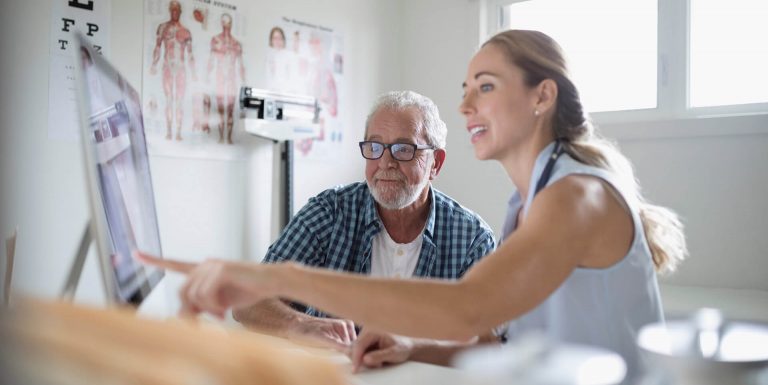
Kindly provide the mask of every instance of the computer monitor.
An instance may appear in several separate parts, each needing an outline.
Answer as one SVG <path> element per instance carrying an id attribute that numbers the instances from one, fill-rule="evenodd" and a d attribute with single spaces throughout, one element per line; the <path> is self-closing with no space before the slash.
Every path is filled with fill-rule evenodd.
<path id="1" fill-rule="evenodd" d="M 145 266 L 133 258 L 132 252 L 138 249 L 161 256 L 161 247 L 139 94 L 111 64 L 96 51 L 82 34 L 76 36 L 78 53 L 75 62 L 75 79 L 79 109 L 83 155 L 91 218 L 90 233 L 95 241 L 107 299 L 111 303 L 139 305 L 165 274 L 161 269 Z"/>

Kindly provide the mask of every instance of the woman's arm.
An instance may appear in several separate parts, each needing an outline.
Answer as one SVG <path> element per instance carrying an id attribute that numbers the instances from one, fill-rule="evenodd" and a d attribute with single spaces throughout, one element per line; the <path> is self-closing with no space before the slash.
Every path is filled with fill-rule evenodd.
<path id="1" fill-rule="evenodd" d="M 577 266 L 607 267 L 624 257 L 632 239 L 632 223 L 629 216 L 603 182 L 596 178 L 587 176 L 569 176 L 544 189 L 533 202 L 526 219 L 496 252 L 482 259 L 460 281 L 418 280 L 387 280 L 307 268 L 292 264 L 269 266 L 233 262 L 211 261 L 184 269 L 190 277 L 181 294 L 185 309 L 192 311 L 206 311 L 222 315 L 227 308 L 245 306 L 267 297 L 278 296 L 310 304 L 322 310 L 373 328 L 403 335 L 442 339 L 468 339 L 529 311 L 549 296 Z M 155 262 L 163 268 L 179 262 Z"/>
<path id="2" fill-rule="evenodd" d="M 319 308 L 376 329 L 385 330 L 404 335 L 443 339 L 468 339 L 527 312 L 545 300 L 571 273 L 577 266 L 607 267 L 619 260 L 626 254 L 632 239 L 631 219 L 605 184 L 596 178 L 587 176 L 569 176 L 543 190 L 535 199 L 524 222 L 495 252 L 479 261 L 460 281 L 414 280 L 397 281 L 346 275 L 294 266 L 286 268 L 277 279 L 283 283 L 279 288 L 279 295 L 312 304 Z"/>

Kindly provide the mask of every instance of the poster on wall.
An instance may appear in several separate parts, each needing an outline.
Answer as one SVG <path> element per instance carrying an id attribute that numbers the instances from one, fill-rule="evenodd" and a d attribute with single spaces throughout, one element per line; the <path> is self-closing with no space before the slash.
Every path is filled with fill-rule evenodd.
<path id="1" fill-rule="evenodd" d="M 110 28 L 111 12 L 111 0 L 90 0 L 86 1 L 62 0 L 52 1 L 50 42 L 49 87 L 48 135 L 49 139 L 68 140 L 76 140 L 79 136 L 79 122 L 74 74 L 75 42 L 75 32 L 79 31 L 90 41 L 95 52 L 109 57 Z"/>
<path id="2" fill-rule="evenodd" d="M 242 139 L 246 134 L 238 126 L 239 106 L 239 89 L 248 78 L 242 39 L 246 32 L 246 25 L 238 2 L 221 0 L 145 0 L 144 30 L 143 99 L 144 116 L 149 152 L 160 155 L 223 159 L 238 159 L 243 156 Z"/>
<path id="3" fill-rule="evenodd" d="M 344 68 L 343 37 L 330 28 L 290 18 L 283 17 L 271 27 L 268 40 L 266 71 L 267 75 L 266 82 L 268 89 L 273 91 L 308 95 L 317 98 L 320 106 L 320 138 L 295 141 L 294 155 L 298 160 L 305 159 L 316 161 L 332 161 L 338 158 L 343 144 L 344 130 L 341 119 L 344 106 L 342 88 Z"/>

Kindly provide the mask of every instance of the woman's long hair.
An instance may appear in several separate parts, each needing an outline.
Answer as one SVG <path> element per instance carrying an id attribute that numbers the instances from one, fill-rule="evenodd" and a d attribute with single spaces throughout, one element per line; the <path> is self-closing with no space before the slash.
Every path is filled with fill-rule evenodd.
<path id="1" fill-rule="evenodd" d="M 568 74 L 565 58 L 559 45 L 547 35 L 538 31 L 522 30 L 508 30 L 494 36 L 484 44 L 499 48 L 511 63 L 522 69 L 527 86 L 534 87 L 547 78 L 556 82 L 558 90 L 555 113 L 553 119 L 554 137 L 562 140 L 565 152 L 578 161 L 588 165 L 612 171 L 621 178 L 624 185 L 632 189 L 639 204 L 641 221 L 657 272 L 665 273 L 674 271 L 678 265 L 688 254 L 682 225 L 676 214 L 667 208 L 651 204 L 643 198 L 629 160 L 619 152 L 615 144 L 598 135 L 584 113 L 578 92 Z"/>

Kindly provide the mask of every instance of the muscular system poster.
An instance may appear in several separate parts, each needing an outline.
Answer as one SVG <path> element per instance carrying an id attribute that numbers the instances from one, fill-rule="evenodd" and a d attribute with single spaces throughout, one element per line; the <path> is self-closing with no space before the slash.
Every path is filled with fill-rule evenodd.
<path id="1" fill-rule="evenodd" d="M 267 88 L 274 91 L 293 93 L 316 97 L 321 108 L 320 117 L 320 138 L 295 141 L 295 156 L 299 159 L 318 161 L 335 160 L 341 151 L 344 131 L 341 118 L 344 109 L 342 86 L 344 68 L 343 39 L 341 35 L 328 27 L 309 22 L 283 17 L 270 28 L 266 59 Z"/>
<path id="2" fill-rule="evenodd" d="M 242 155 L 238 143 L 245 134 L 238 129 L 237 118 L 239 88 L 248 78 L 246 64 L 244 60 L 242 38 L 246 31 L 245 19 L 239 11 L 237 1 L 205 0 L 145 0 L 144 62 L 143 69 L 143 110 L 150 152 L 163 155 L 215 158 L 237 158 Z"/>

